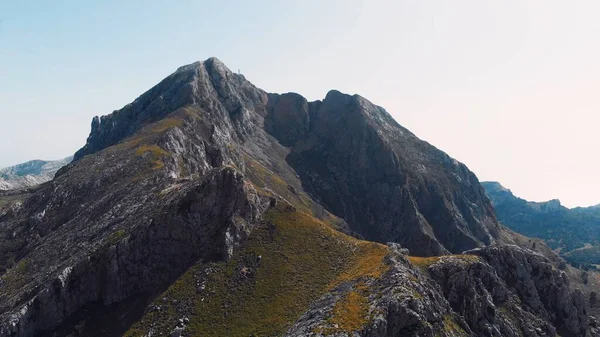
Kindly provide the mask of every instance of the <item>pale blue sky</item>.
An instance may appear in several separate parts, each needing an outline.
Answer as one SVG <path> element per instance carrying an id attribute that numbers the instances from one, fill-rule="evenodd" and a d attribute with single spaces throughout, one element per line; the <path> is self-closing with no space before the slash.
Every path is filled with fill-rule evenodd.
<path id="1" fill-rule="evenodd" d="M 599 116 L 600 48 L 597 37 L 600 27 L 600 1 L 519 0 L 385 1 L 338 0 L 304 1 L 54 1 L 0 0 L 0 167 L 36 158 L 50 159 L 68 156 L 85 143 L 92 116 L 107 114 L 127 104 L 181 65 L 215 56 L 265 90 L 275 92 L 297 91 L 310 99 L 321 99 L 330 88 L 359 94 L 386 108 L 401 124 L 469 166 L 481 180 L 498 180 L 522 197 L 534 200 L 560 198 L 567 206 L 600 204 Z"/>

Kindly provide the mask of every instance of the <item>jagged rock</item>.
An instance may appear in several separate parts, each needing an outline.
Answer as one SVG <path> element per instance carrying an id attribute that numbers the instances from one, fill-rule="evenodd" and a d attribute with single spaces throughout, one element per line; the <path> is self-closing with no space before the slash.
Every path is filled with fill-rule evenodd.
<path id="1" fill-rule="evenodd" d="M 512 245 L 479 248 L 464 253 L 479 258 L 467 260 L 457 258 L 443 258 L 428 267 L 428 272 L 441 286 L 453 309 L 465 318 L 475 333 L 482 336 L 555 336 L 557 331 L 563 336 L 585 336 L 590 333 L 585 303 L 580 292 L 569 288 L 569 282 L 565 273 L 555 268 L 549 260 L 537 253 Z"/>
<path id="2" fill-rule="evenodd" d="M 234 169 L 227 167 L 216 169 L 200 179 L 187 182 L 169 195 L 146 198 L 143 205 L 127 203 L 124 199 L 117 209 L 124 207 L 131 209 L 130 214 L 119 214 L 125 219 L 115 219 L 111 216 L 102 217 L 91 223 L 77 217 L 46 235 L 44 244 L 36 244 L 27 255 L 27 270 L 32 280 L 21 288 L 14 288 L 8 283 L 0 294 L 0 306 L 4 312 L 11 307 L 19 309 L 17 313 L 8 312 L 1 317 L 8 321 L 8 325 L 0 325 L 0 335 L 29 336 L 35 331 L 50 329 L 87 302 L 102 302 L 108 304 L 123 300 L 139 292 L 165 286 L 199 258 L 228 257 L 237 243 L 249 234 L 253 222 L 268 204 L 268 200 L 262 200 Z M 64 251 L 71 257 L 60 264 L 47 264 L 47 261 L 59 261 Z M 86 246 L 81 245 L 81 226 L 85 226 Z M 94 241 L 93 237 L 108 230 L 113 233 Z M 14 268 L 8 271 L 9 279 L 16 277 Z M 128 225 L 127 229 L 115 229 L 124 222 Z M 57 276 L 53 276 L 55 268 L 60 271 Z"/>
<path id="3" fill-rule="evenodd" d="M 330 336 L 347 337 L 351 336 L 372 337 L 397 336 L 472 336 L 470 329 L 462 317 L 455 314 L 439 289 L 436 284 L 423 275 L 419 270 L 412 266 L 401 252 L 394 250 L 387 256 L 386 263 L 390 266 L 390 270 L 378 280 L 359 280 L 351 284 L 342 284 L 318 300 L 293 326 L 284 336 L 289 337 L 312 336 Z M 368 319 L 366 325 L 357 331 L 346 331 L 330 323 L 334 308 L 342 299 L 347 294 L 369 286 L 369 294 L 366 298 L 367 314 Z"/>
<path id="4" fill-rule="evenodd" d="M 482 256 L 496 271 L 500 278 L 514 289 L 521 300 L 522 304 L 539 316 L 550 321 L 561 330 L 566 330 L 569 334 L 584 336 L 589 325 L 585 301 L 582 293 L 578 290 L 570 290 L 568 276 L 562 271 L 556 269 L 544 256 L 513 245 L 494 247 L 488 247 L 471 251 L 470 253 Z"/>
<path id="5" fill-rule="evenodd" d="M 463 255 L 424 259 L 419 263 L 425 273 L 410 265 L 405 256 L 395 248 L 387 259 L 392 268 L 379 280 L 368 284 L 371 288 L 368 304 L 369 321 L 362 329 L 350 333 L 330 324 L 333 309 L 343 295 L 351 291 L 357 284 L 344 284 L 324 296 L 294 324 L 285 336 L 489 336 L 526 336 L 531 337 L 556 336 L 558 332 L 562 336 L 597 336 L 598 332 L 593 323 L 589 323 L 585 310 L 585 305 L 580 299 L 577 291 L 569 290 L 568 282 L 562 271 L 552 269 L 550 261 L 536 253 L 513 246 L 494 246 L 467 252 Z M 518 268 L 507 267 L 506 264 L 522 266 Z"/>
<path id="6" fill-rule="evenodd" d="M 184 330 L 184 327 L 179 326 L 174 328 L 170 335 L 170 337 L 181 337 L 182 334 Z"/>

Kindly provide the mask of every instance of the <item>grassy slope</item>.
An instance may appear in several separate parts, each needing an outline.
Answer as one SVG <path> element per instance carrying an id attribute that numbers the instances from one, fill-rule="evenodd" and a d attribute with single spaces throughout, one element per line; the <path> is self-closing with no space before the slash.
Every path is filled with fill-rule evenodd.
<path id="1" fill-rule="evenodd" d="M 161 309 L 152 311 L 130 329 L 126 336 L 143 336 L 150 328 L 165 333 L 171 331 L 177 324 L 179 318 L 188 317 L 190 321 L 185 330 L 192 336 L 270 336 L 281 335 L 304 312 L 314 300 L 341 283 L 365 277 L 380 277 L 388 268 L 382 261 L 388 251 L 387 247 L 379 244 L 357 240 L 334 230 L 330 225 L 308 214 L 280 204 L 266 214 L 264 223 L 256 228 L 249 239 L 231 261 L 207 264 L 199 264 L 193 267 L 154 302 Z M 366 313 L 354 304 L 363 301 L 354 295 L 348 301 L 353 316 L 358 322 L 345 322 L 346 326 L 353 329 L 363 325 Z"/>
<path id="2" fill-rule="evenodd" d="M 316 299 L 344 282 L 352 283 L 352 290 L 342 295 L 334 307 L 330 323 L 334 326 L 328 333 L 360 330 L 369 320 L 367 298 L 370 292 L 368 280 L 381 277 L 389 268 L 383 261 L 389 249 L 381 244 L 358 240 L 338 231 L 339 219 L 318 208 L 302 190 L 296 190 L 270 169 L 248 156 L 244 156 L 247 177 L 261 193 L 279 195 L 289 201 L 293 207 L 281 204 L 265 214 L 265 221 L 256 227 L 249 238 L 229 262 L 199 263 L 190 269 L 153 302 L 142 319 L 132 326 L 125 336 L 144 336 L 151 330 L 157 334 L 168 335 L 185 318 L 187 336 L 278 336 L 283 334 L 309 307 Z M 161 149 L 146 145 L 135 138 L 123 144 L 138 148 L 135 154 L 146 156 L 156 161 L 167 155 Z"/>

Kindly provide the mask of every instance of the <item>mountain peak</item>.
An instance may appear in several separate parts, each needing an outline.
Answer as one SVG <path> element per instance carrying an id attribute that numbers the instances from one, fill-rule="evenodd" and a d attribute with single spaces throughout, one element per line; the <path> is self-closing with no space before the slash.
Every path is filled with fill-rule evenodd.
<path id="1" fill-rule="evenodd" d="M 92 121 L 92 129 L 85 146 L 74 155 L 74 162 L 86 155 L 92 154 L 115 144 L 132 135 L 147 125 L 162 119 L 175 110 L 191 105 L 210 110 L 217 104 L 225 105 L 227 109 L 238 109 L 245 104 L 241 101 L 263 100 L 264 92 L 256 88 L 242 76 L 234 73 L 216 58 L 212 57 L 204 61 L 200 61 L 180 67 L 173 73 L 121 109 L 103 117 L 94 117 Z"/>
<path id="2" fill-rule="evenodd" d="M 213 56 L 214 57 L 210 57 L 203 62 L 212 66 L 220 66 L 225 67 L 227 68 L 225 64 L 219 59 L 218 58 Z"/>
<path id="3" fill-rule="evenodd" d="M 507 192 L 512 194 L 511 190 L 505 187 L 500 183 L 496 181 L 482 181 L 481 184 L 486 187 L 486 190 L 493 190 Z"/>
<path id="4" fill-rule="evenodd" d="M 176 72 L 189 70 L 193 69 L 197 69 L 198 67 L 205 66 L 218 66 L 227 68 L 225 64 L 220 60 L 216 57 L 209 57 L 208 59 L 201 61 L 203 60 L 196 61 L 192 63 L 184 65 L 178 68 L 177 68 Z"/>
<path id="5" fill-rule="evenodd" d="M 484 188 L 488 196 L 495 203 L 493 204 L 499 205 L 508 200 L 520 200 L 524 202 L 532 208 L 545 211 L 554 211 L 562 208 L 563 207 L 559 199 L 552 199 L 545 201 L 526 201 L 519 197 L 515 196 L 511 190 L 505 187 L 498 182 L 494 181 L 485 181 L 480 183 Z"/>

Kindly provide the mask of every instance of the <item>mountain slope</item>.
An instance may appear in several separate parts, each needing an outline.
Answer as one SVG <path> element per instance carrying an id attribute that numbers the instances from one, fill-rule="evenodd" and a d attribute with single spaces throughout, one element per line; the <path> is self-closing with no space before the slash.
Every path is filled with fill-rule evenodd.
<path id="1" fill-rule="evenodd" d="M 322 102 L 309 102 L 293 94 L 273 96 L 266 123 L 267 129 L 283 144 L 288 144 L 292 149 L 286 160 L 298 172 L 306 190 L 336 215 L 343 217 L 354 230 L 371 240 L 399 242 L 416 254 L 424 255 L 458 253 L 464 250 L 493 243 L 499 231 L 493 210 L 473 173 L 460 163 L 418 138 L 402 127 L 383 109 L 357 95 L 349 96 L 331 90 Z M 300 121 L 287 117 L 295 110 L 292 115 L 305 116 Z M 290 134 L 288 130 L 301 130 L 296 134 Z"/>
<path id="2" fill-rule="evenodd" d="M 496 182 L 482 182 L 487 194 L 494 205 L 499 219 L 506 226 L 524 235 L 542 238 L 551 248 L 560 250 L 561 255 L 570 261 L 578 263 L 585 263 L 600 264 L 600 209 L 596 207 L 569 209 L 561 205 L 559 200 L 553 200 L 546 202 L 531 202 L 514 196 L 512 192 Z"/>
<path id="3" fill-rule="evenodd" d="M 509 241 L 475 177 L 467 168 L 402 128 L 382 109 L 359 97 L 331 91 L 323 101 L 309 102 L 297 94 L 266 94 L 214 58 L 182 67 L 126 107 L 110 115 L 94 119 L 87 143 L 75 156 L 75 161 L 21 202 L 6 206 L 0 214 L 0 336 L 22 337 L 39 336 L 261 335 L 412 336 L 554 336 L 558 328 L 563 336 L 585 336 L 594 333 L 578 291 L 569 290 L 569 281 L 542 256 L 514 246 L 481 247 Z M 456 301 L 456 287 L 473 290 L 468 308 Z M 408 257 L 406 250 L 391 240 L 408 247 L 413 255 L 429 256 L 472 250 L 468 254 L 439 257 Z M 431 268 L 449 268 L 470 266 L 465 273 L 434 273 Z"/>
<path id="4" fill-rule="evenodd" d="M 358 95 L 350 96 L 334 91 L 329 92 L 323 101 L 309 102 L 298 94 L 269 95 L 253 86 L 240 75 L 232 73 L 218 60 L 212 60 L 183 67 L 124 108 L 108 116 L 94 119 L 88 143 L 75 156 L 75 160 L 118 142 L 145 125 L 163 117 L 169 112 L 191 104 L 216 120 L 213 128 L 224 133 L 230 133 L 249 156 L 263 163 L 268 170 L 285 175 L 284 181 L 291 180 L 333 213 L 345 219 L 352 229 L 366 238 L 383 242 L 390 240 L 400 242 L 416 254 L 427 255 L 457 252 L 492 243 L 498 235 L 499 228 L 492 208 L 474 174 L 463 165 L 415 136 L 395 122 L 388 113 Z M 272 157 L 273 146 L 282 153 L 276 158 Z M 258 149 L 267 144 L 271 149 Z"/>
<path id="5" fill-rule="evenodd" d="M 72 161 L 73 157 L 68 157 L 63 159 L 55 161 L 32 160 L 21 164 L 5 168 L 0 170 L 0 190 L 13 190 L 27 188 L 35 186 L 53 179 L 55 174 L 59 169 Z"/>

